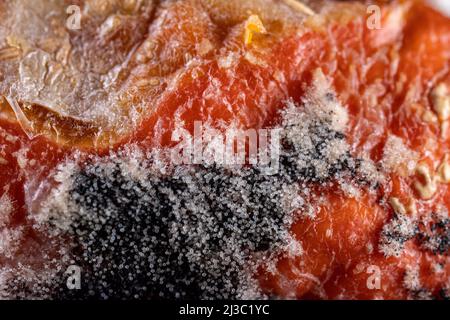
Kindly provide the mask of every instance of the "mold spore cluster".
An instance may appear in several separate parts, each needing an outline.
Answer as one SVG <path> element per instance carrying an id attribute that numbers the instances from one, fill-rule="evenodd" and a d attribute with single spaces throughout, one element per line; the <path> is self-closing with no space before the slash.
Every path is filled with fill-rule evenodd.
<path id="1" fill-rule="evenodd" d="M 261 264 L 274 260 L 276 255 L 294 246 L 301 256 L 301 245 L 289 235 L 288 231 L 294 217 L 293 213 L 314 210 L 314 196 L 310 191 L 311 184 L 327 185 L 337 180 L 341 184 L 357 183 L 366 180 L 361 160 L 354 159 L 350 154 L 344 135 L 347 119 L 346 111 L 337 101 L 321 73 L 317 73 L 311 90 L 300 106 L 288 100 L 285 110 L 281 114 L 282 146 L 279 171 L 272 175 L 267 175 L 257 167 L 226 168 L 215 165 L 180 166 L 165 170 L 155 169 L 155 159 L 134 148 L 90 162 L 82 166 L 70 162 L 59 168 L 60 185 L 51 194 L 37 217 L 37 228 L 59 230 L 61 236 L 70 239 L 71 263 L 81 266 L 83 273 L 81 290 L 67 290 L 64 280 L 56 284 L 52 294 L 59 298 L 134 298 L 138 299 L 157 298 L 259 298 L 263 296 L 253 276 Z"/>

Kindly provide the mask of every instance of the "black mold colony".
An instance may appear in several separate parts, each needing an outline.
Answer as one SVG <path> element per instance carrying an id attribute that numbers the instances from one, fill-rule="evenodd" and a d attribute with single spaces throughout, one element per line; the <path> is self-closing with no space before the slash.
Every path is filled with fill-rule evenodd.
<path id="1" fill-rule="evenodd" d="M 427 250 L 436 255 L 448 255 L 450 252 L 450 218 L 444 218 L 437 216 L 439 215 L 432 213 L 433 221 L 419 221 L 417 229 L 417 239 L 421 246 L 423 248 Z"/>
<path id="2" fill-rule="evenodd" d="M 102 164 L 92 165 L 75 175 L 70 197 L 79 208 L 71 225 L 71 232 L 75 241 L 75 263 L 83 267 L 82 290 L 57 290 L 59 298 L 165 298 L 240 298 L 249 294 L 253 297 L 258 294 L 257 286 L 252 285 L 251 274 L 257 267 L 253 259 L 261 259 L 283 245 L 286 240 L 291 208 L 286 203 L 286 196 L 293 196 L 307 190 L 307 182 L 318 182 L 315 161 L 326 162 L 326 175 L 322 174 L 321 182 L 330 181 L 335 178 L 352 177 L 356 174 L 358 163 L 351 158 L 346 149 L 336 158 L 328 159 L 325 150 L 334 143 L 344 141 L 344 135 L 334 130 L 331 122 L 324 118 L 314 116 L 310 123 L 302 122 L 301 130 L 291 123 L 283 123 L 283 129 L 290 134 L 284 136 L 279 172 L 274 175 L 266 175 L 253 167 L 233 172 L 221 167 L 181 167 L 169 176 L 161 177 L 150 175 L 138 181 L 125 176 L 118 163 L 106 167 Z M 296 137 L 295 129 L 301 134 L 306 130 L 311 143 L 307 146 L 298 144 L 302 137 Z M 303 204 L 297 200 L 295 207 L 300 209 Z"/>

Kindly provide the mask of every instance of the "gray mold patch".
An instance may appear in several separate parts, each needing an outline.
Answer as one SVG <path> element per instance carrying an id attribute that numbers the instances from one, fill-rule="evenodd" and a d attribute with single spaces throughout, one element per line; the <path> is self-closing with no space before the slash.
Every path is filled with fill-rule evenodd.
<path id="1" fill-rule="evenodd" d="M 63 281 L 54 285 L 53 296 L 59 298 L 134 298 L 138 299 L 157 298 L 263 298 L 253 274 L 264 261 L 273 261 L 278 254 L 291 248 L 297 248 L 301 256 L 301 239 L 293 239 L 289 231 L 296 212 L 314 212 L 314 196 L 309 189 L 312 184 L 327 187 L 334 183 L 341 185 L 368 183 L 363 160 L 352 158 L 344 134 L 348 116 L 324 81 L 323 74 L 317 73 L 312 90 L 300 106 L 289 101 L 281 116 L 282 142 L 279 171 L 275 174 L 267 175 L 255 166 L 233 169 L 216 166 L 179 166 L 164 173 L 153 169 L 155 160 L 134 149 L 102 158 L 97 158 L 82 166 L 67 163 L 67 173 L 62 165 L 57 176 L 65 177 L 50 196 L 38 217 L 40 227 L 60 231 L 60 235 L 70 239 L 71 261 L 83 269 L 81 290 L 68 290 Z"/>

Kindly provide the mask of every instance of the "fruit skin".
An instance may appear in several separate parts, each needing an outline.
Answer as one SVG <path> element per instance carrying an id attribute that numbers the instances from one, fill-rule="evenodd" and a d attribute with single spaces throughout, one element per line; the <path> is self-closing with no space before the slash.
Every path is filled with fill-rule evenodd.
<path id="1" fill-rule="evenodd" d="M 188 11 L 195 17 L 203 17 L 205 12 L 198 1 L 186 1 L 182 4 L 172 4 L 160 10 L 173 18 L 159 31 L 155 31 L 156 40 L 163 34 L 184 44 L 181 49 L 196 55 L 194 41 L 206 35 L 214 48 L 196 64 L 185 66 L 180 53 L 172 57 L 168 48 L 161 50 L 159 58 L 175 75 L 156 74 L 164 80 L 154 91 L 148 88 L 135 94 L 139 103 L 143 101 L 142 120 L 130 133 L 114 140 L 111 146 L 115 149 L 134 142 L 146 148 L 171 145 L 171 133 L 180 119 L 190 131 L 197 120 L 210 121 L 217 126 L 234 121 L 247 128 L 258 128 L 277 122 L 277 114 L 287 97 L 299 102 L 314 69 L 319 66 L 332 80 L 340 101 L 349 109 L 350 121 L 347 137 L 355 154 L 365 154 L 375 161 L 382 160 L 384 146 L 390 134 L 398 136 L 420 155 L 420 160 L 436 165 L 449 150 L 449 139 L 441 135 L 439 125 L 422 121 L 424 110 L 432 110 L 430 91 L 439 82 L 450 83 L 449 68 L 449 20 L 415 0 L 383 6 L 383 20 L 389 27 L 381 30 L 367 30 L 363 13 L 348 23 L 331 23 L 323 30 L 297 30 L 287 22 L 281 29 L 276 22 L 268 26 L 269 35 L 256 35 L 248 49 L 242 41 L 243 19 L 232 25 L 215 25 L 214 21 L 197 25 L 181 13 Z M 419 266 L 422 286 L 438 298 L 450 276 L 450 264 L 448 253 L 435 255 L 423 249 L 413 239 L 407 243 L 405 253 L 398 257 L 385 257 L 377 249 L 379 235 L 383 226 L 395 214 L 385 201 L 392 195 L 405 200 L 414 199 L 423 216 L 428 216 L 441 205 L 450 208 L 449 187 L 442 183 L 431 202 L 421 201 L 413 188 L 414 176 L 403 177 L 393 173 L 376 194 L 363 189 L 361 198 L 356 200 L 333 190 L 322 190 L 328 202 L 319 210 L 317 221 L 300 218 L 292 227 L 292 234 L 303 243 L 304 254 L 294 259 L 282 257 L 274 274 L 261 270 L 261 284 L 267 293 L 282 297 L 309 298 L 396 299 L 416 296 L 403 286 L 405 272 L 413 266 Z M 80 150 L 87 154 L 103 154 L 110 146 L 74 148 L 53 142 L 55 137 L 43 135 L 30 141 L 17 124 L 1 119 L 0 127 L 20 140 L 12 142 L 0 137 L 0 143 L 7 148 L 7 169 L 0 171 L 0 186 L 14 201 L 14 224 L 26 225 L 32 197 L 40 181 L 64 158 Z M 367 290 L 368 272 L 353 272 L 374 265 L 381 269 L 381 289 Z M 33 168 L 20 169 L 18 160 L 10 155 L 24 147 L 28 149 L 28 161 L 35 160 L 40 168 L 37 175 Z M 137 64 L 128 79 L 130 88 L 141 79 L 153 75 L 154 69 Z M 238 53 L 231 67 L 223 68 L 221 61 L 231 53 Z M 389 24 L 390 17 L 400 17 L 404 23 Z M 432 271 L 436 263 L 444 266 L 440 273 Z M 258 59 L 249 59 L 248 52 Z M 180 33 L 177 28 L 178 24 L 183 26 Z M 331 228 L 332 237 L 326 236 Z"/>

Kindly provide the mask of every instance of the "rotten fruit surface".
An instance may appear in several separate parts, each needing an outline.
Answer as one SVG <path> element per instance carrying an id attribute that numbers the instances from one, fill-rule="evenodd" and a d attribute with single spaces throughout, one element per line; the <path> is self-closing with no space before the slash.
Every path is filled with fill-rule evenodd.
<path id="1" fill-rule="evenodd" d="M 417 0 L 381 2 L 381 30 L 367 29 L 366 2 L 307 2 L 266 0 L 101 1 L 87 0 L 67 1 L 19 0 L 0 2 L 0 226 L 0 296 L 6 298 L 27 297 L 77 297 L 55 286 L 70 262 L 83 260 L 95 298 L 119 297 L 124 285 L 136 288 L 126 297 L 183 297 L 183 292 L 192 297 L 366 299 L 449 298 L 449 229 L 450 188 L 446 158 L 450 151 L 450 140 L 442 132 L 448 119 L 449 56 L 450 20 Z M 165 162 L 155 160 L 153 153 L 173 148 L 172 133 L 179 127 L 192 134 L 195 120 L 222 131 L 230 127 L 249 128 L 285 128 L 281 174 L 268 179 L 248 169 L 232 174 L 222 168 L 188 168 L 172 173 Z M 66 8 L 70 4 L 81 6 L 81 30 L 66 29 Z M 380 269 L 381 287 L 368 289 L 366 272 L 372 265 Z M 172 286 L 145 286 L 147 271 L 155 283 L 164 282 Z M 200 247 L 206 251 L 213 265 L 203 264 Z"/>

